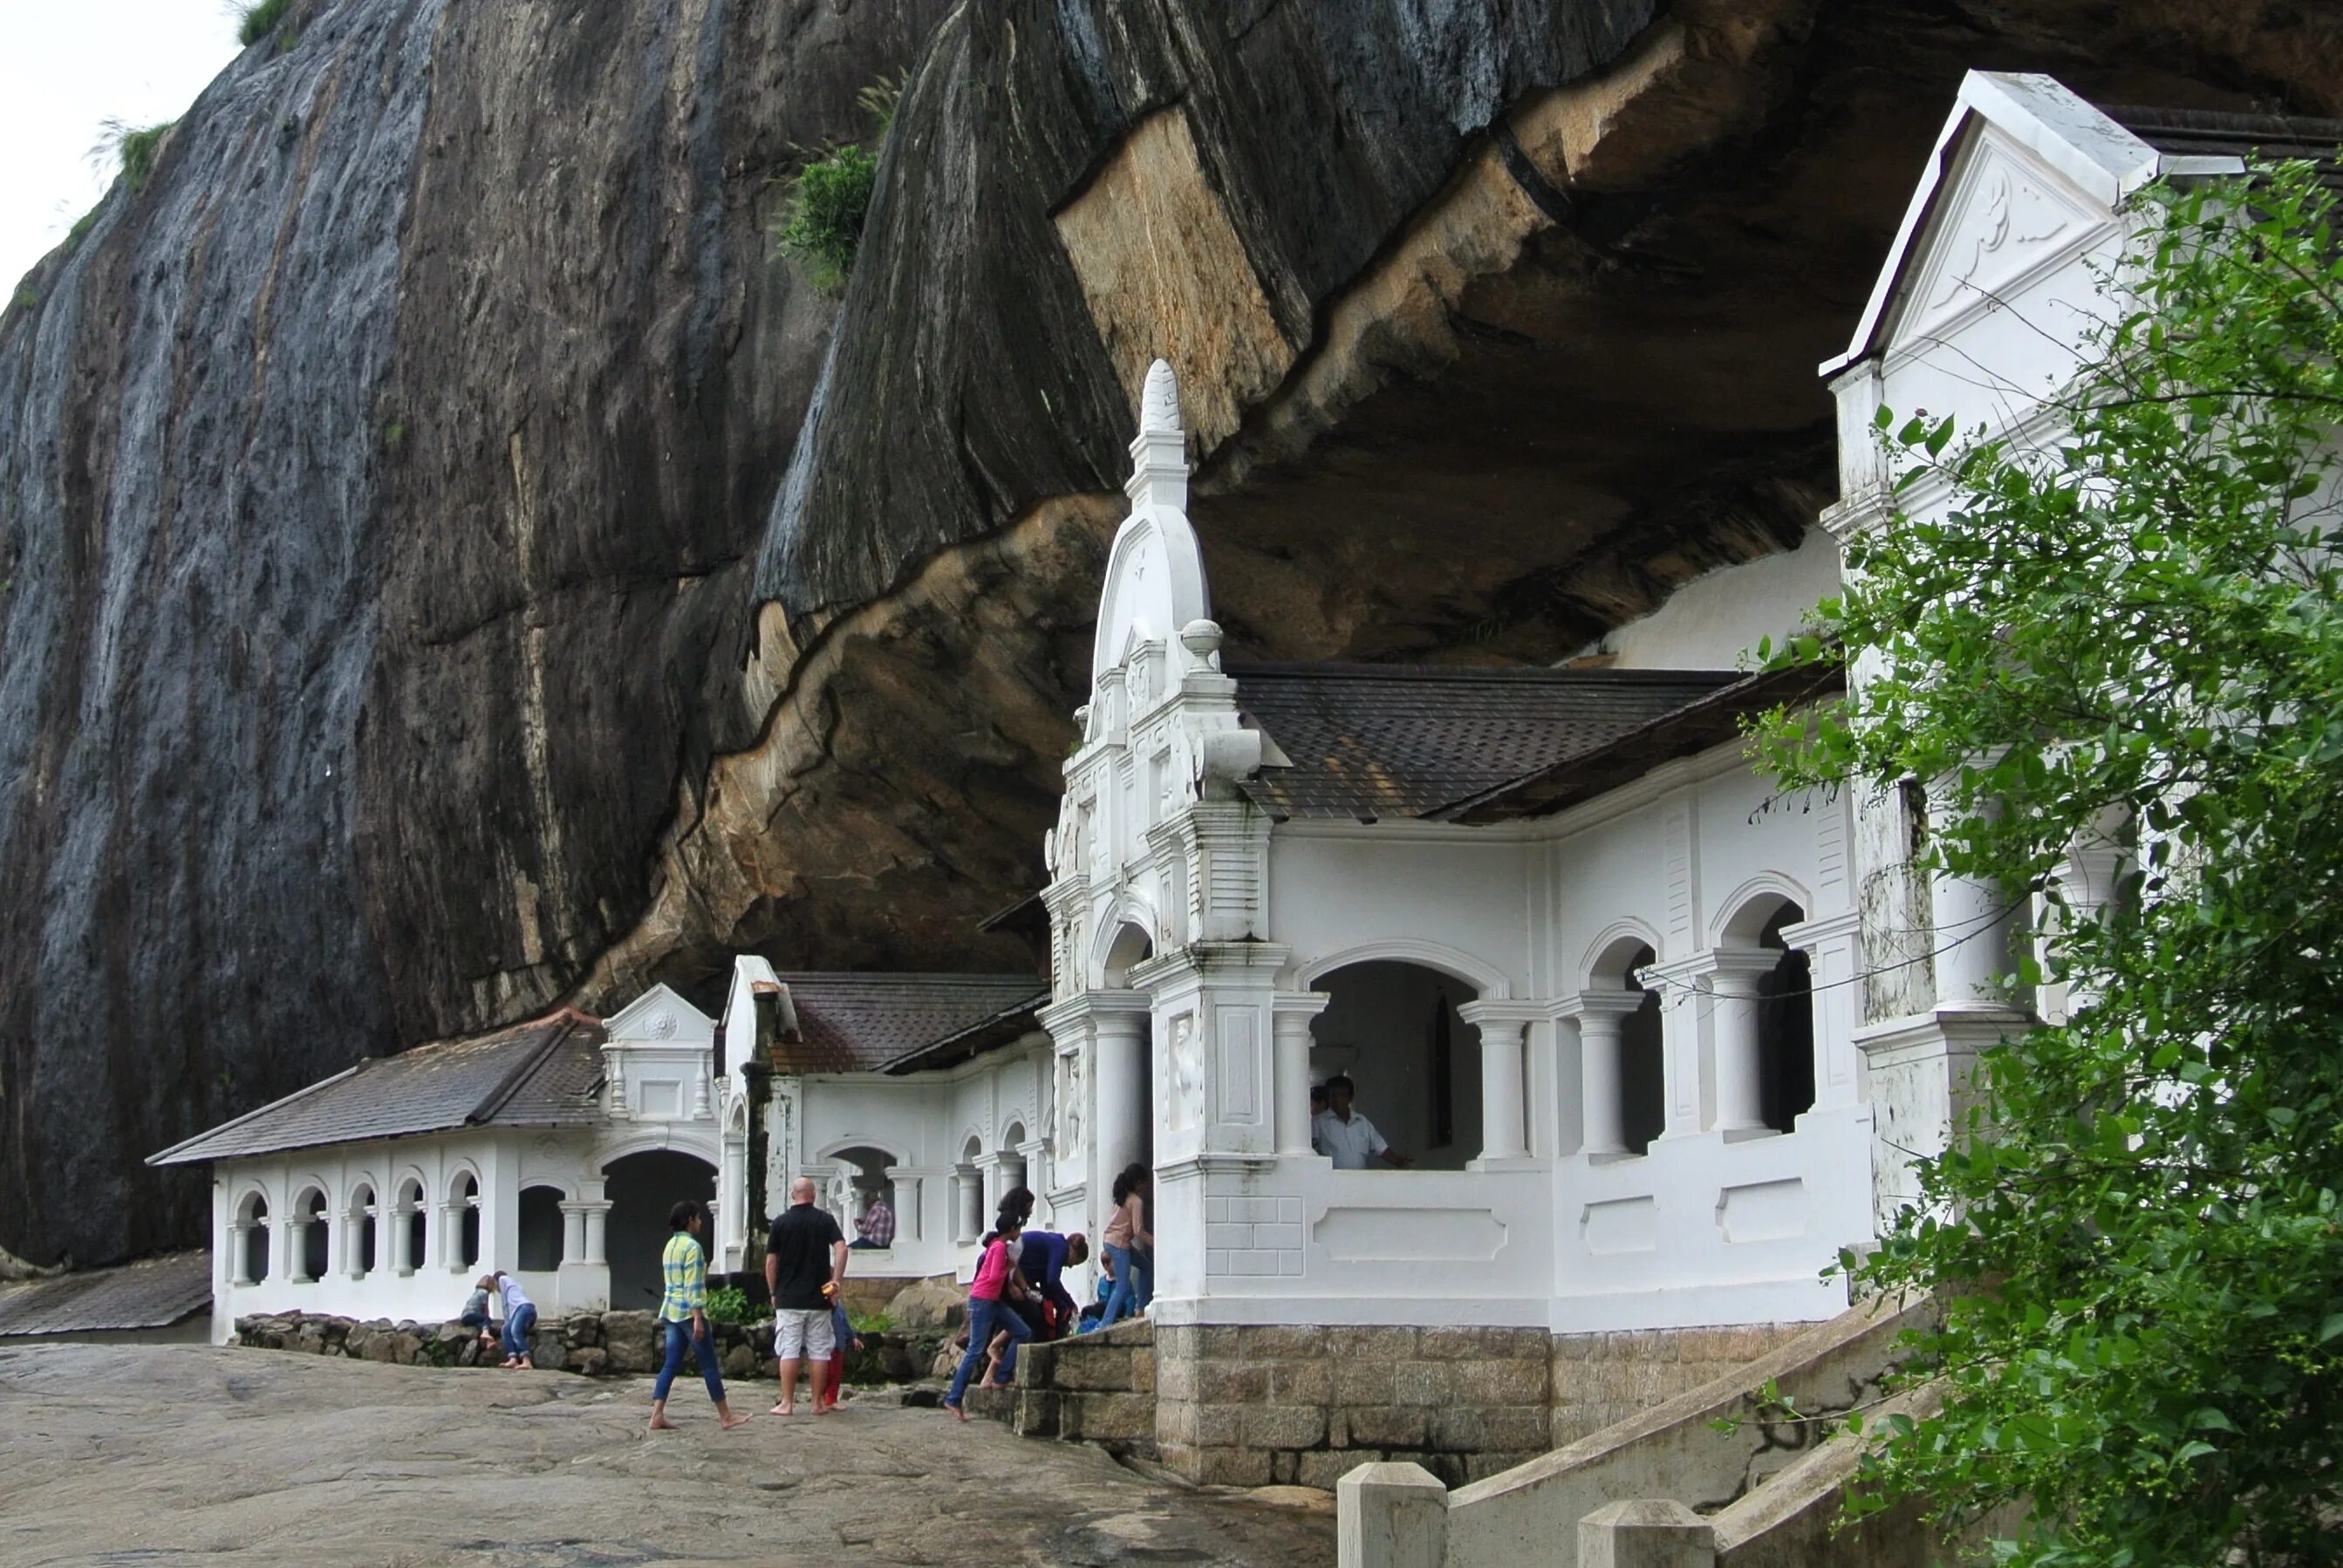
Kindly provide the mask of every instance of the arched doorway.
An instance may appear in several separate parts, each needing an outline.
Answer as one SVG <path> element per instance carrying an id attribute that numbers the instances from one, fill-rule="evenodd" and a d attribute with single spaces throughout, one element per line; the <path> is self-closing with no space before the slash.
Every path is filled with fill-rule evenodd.
<path id="1" fill-rule="evenodd" d="M 1312 1080 L 1319 1083 L 1340 1072 L 1354 1081 L 1356 1111 L 1368 1117 L 1394 1151 L 1411 1157 L 1420 1170 L 1460 1170 L 1481 1151 L 1483 1133 L 1481 1076 L 1476 1031 L 1458 1016 L 1457 1008 L 1478 998 L 1473 986 L 1424 965 L 1394 960 L 1370 960 L 1334 970 L 1312 982 L 1332 1000 L 1312 1022 Z"/>
<path id="2" fill-rule="evenodd" d="M 670 1232 L 668 1221 L 675 1202 L 694 1199 L 713 1208 L 717 1169 L 707 1161 L 672 1149 L 638 1152 L 610 1161 L 603 1168 L 610 1207 L 607 1221 L 607 1253 L 610 1272 L 610 1303 L 616 1310 L 653 1310 L 665 1292 L 659 1259 Z"/>
<path id="3" fill-rule="evenodd" d="M 1582 1050 L 1615 1050 L 1615 1073 L 1597 1073 L 1589 1082 L 1611 1081 L 1617 1103 L 1614 1108 L 1617 1147 L 1633 1155 L 1644 1155 L 1664 1128 L 1665 1114 L 1664 1073 L 1660 997 L 1641 981 L 1642 971 L 1657 960 L 1654 948 L 1632 934 L 1611 944 L 1593 968 L 1586 988 L 1610 1005 L 1582 1027 Z M 1588 1125 L 1614 1125 L 1588 1107 Z M 1631 1001 L 1622 1004 L 1600 994 L 1624 992 Z M 1631 1010 L 1614 1012 L 1611 1008 L 1626 1005 Z"/>
<path id="4" fill-rule="evenodd" d="M 561 1207 L 566 1195 L 561 1189 L 540 1184 L 524 1187 L 518 1198 L 518 1268 L 524 1271 L 550 1272 L 558 1270 L 563 1261 L 565 1239 L 565 1218 Z"/>

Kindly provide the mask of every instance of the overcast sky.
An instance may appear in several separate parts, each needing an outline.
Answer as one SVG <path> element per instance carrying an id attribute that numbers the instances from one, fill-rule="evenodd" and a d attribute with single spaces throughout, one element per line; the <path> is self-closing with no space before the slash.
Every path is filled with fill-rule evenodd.
<path id="1" fill-rule="evenodd" d="M 13 295 L 15 281 L 64 237 L 75 221 L 96 203 L 116 173 L 110 156 L 94 165 L 91 155 L 112 118 L 137 127 L 176 118 L 238 50 L 236 8 L 226 0 L 0 0 L 0 289 Z"/>

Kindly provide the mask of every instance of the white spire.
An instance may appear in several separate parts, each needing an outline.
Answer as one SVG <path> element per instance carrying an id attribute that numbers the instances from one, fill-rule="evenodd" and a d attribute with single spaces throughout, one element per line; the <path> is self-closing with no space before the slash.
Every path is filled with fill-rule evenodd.
<path id="1" fill-rule="evenodd" d="M 1189 472 L 1180 409 L 1177 377 L 1169 362 L 1158 357 L 1151 365 L 1141 395 L 1139 429 L 1130 447 L 1134 467 L 1125 487 L 1135 513 L 1143 509 L 1184 513 Z"/>
<path id="2" fill-rule="evenodd" d="M 1168 361 L 1159 357 L 1152 361 L 1146 378 L 1142 396 L 1140 427 L 1141 434 L 1182 433 L 1177 377 Z"/>

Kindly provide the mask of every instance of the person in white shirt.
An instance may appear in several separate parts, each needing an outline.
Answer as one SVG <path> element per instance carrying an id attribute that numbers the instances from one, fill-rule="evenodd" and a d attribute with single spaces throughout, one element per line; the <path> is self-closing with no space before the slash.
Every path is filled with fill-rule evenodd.
<path id="1" fill-rule="evenodd" d="M 1312 1144 L 1317 1152 L 1329 1158 L 1336 1170 L 1364 1170 L 1371 1158 L 1379 1158 L 1393 1167 L 1403 1169 L 1413 1165 L 1413 1160 L 1392 1150 L 1369 1119 L 1353 1110 L 1355 1088 L 1348 1075 L 1337 1074 L 1325 1083 L 1330 1108 L 1313 1118 Z"/>

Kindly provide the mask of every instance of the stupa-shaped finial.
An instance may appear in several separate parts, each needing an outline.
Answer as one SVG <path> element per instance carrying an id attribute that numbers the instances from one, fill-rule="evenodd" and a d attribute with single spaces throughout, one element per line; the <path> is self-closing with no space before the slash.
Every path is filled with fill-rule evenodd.
<path id="1" fill-rule="evenodd" d="M 1177 377 L 1169 361 L 1159 357 L 1152 361 L 1145 381 L 1141 402 L 1140 429 L 1144 434 L 1177 434 L 1182 431 Z"/>

